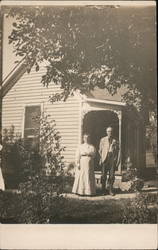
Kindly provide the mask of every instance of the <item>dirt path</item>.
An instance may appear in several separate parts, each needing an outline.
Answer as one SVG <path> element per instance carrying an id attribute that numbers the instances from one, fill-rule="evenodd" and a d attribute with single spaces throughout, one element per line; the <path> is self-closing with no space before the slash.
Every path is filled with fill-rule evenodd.
<path id="1" fill-rule="evenodd" d="M 63 196 L 69 198 L 84 200 L 98 201 L 105 200 L 114 199 L 112 200 L 127 199 L 131 199 L 135 197 L 136 195 L 136 193 L 119 193 L 114 196 L 108 195 L 97 195 L 93 197 L 84 196 L 80 196 L 75 194 L 69 193 L 64 193 Z M 147 187 L 142 190 L 143 193 L 156 193 L 154 194 L 158 193 L 158 189 L 156 188 L 151 187 L 149 188 Z"/>

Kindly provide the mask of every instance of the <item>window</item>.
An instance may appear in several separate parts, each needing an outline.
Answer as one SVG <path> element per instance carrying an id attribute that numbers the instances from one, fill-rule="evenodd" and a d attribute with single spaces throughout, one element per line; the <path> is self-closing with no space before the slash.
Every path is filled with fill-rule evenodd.
<path id="1" fill-rule="evenodd" d="M 39 105 L 35 105 L 37 106 L 26 106 L 25 108 L 25 112 L 24 129 L 24 137 L 25 141 L 29 146 L 33 144 L 35 141 L 35 137 L 40 126 L 39 119 L 38 119 L 41 113 L 41 106 Z"/>

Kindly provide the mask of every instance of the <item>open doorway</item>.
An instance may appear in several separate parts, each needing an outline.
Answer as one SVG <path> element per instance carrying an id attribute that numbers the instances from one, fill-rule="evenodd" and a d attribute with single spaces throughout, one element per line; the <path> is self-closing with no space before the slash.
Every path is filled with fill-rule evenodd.
<path id="1" fill-rule="evenodd" d="M 91 140 L 91 142 L 95 147 L 97 151 L 96 157 L 95 160 L 95 170 L 101 170 L 99 164 L 99 156 L 98 152 L 100 140 L 102 137 L 106 136 L 106 128 L 109 126 L 113 127 L 114 136 L 117 140 L 119 137 L 119 125 L 118 118 L 116 113 L 108 110 L 101 110 L 97 111 L 91 111 L 87 113 L 84 117 L 83 124 L 83 134 L 86 133 L 90 134 Z"/>

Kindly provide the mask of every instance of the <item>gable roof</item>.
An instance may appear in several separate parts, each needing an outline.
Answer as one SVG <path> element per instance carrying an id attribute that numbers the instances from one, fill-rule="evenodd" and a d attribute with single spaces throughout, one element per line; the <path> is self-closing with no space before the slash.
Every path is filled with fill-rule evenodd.
<path id="1" fill-rule="evenodd" d="M 16 83 L 26 71 L 27 69 L 26 64 L 24 59 L 22 59 L 15 67 L 7 76 L 3 81 L 2 84 L 0 92 L 1 90 L 1 97 L 3 98 L 8 92 Z"/>

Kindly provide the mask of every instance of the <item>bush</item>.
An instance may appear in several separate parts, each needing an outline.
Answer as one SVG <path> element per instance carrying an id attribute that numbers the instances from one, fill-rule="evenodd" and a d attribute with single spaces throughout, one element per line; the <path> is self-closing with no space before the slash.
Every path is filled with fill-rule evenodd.
<path id="1" fill-rule="evenodd" d="M 125 163 L 125 168 L 127 169 L 125 173 L 122 176 L 122 182 L 120 186 L 121 190 L 123 191 L 127 191 L 132 192 L 141 191 L 144 185 L 144 181 L 140 178 L 139 177 L 139 173 L 138 169 L 134 168 L 129 158 L 128 158 L 126 162 Z"/>
<path id="2" fill-rule="evenodd" d="M 64 172 L 63 184 L 64 188 L 63 192 L 66 193 L 70 193 L 72 192 L 73 182 L 74 184 L 75 172 L 75 164 L 73 161 L 72 163 L 69 163 L 66 167 L 65 165 Z"/>
<path id="3" fill-rule="evenodd" d="M 63 192 L 66 193 L 71 193 L 72 191 L 72 189 L 74 181 L 74 177 L 72 176 L 64 176 L 63 187 L 64 185 Z"/>
<path id="4" fill-rule="evenodd" d="M 56 127 L 55 120 L 49 120 L 49 115 L 46 115 L 43 113 L 40 119 L 40 131 L 37 131 L 37 141 L 38 139 L 40 145 L 39 149 L 39 153 L 41 157 L 42 167 L 41 172 L 47 175 L 52 176 L 59 176 L 63 175 L 64 171 L 63 172 L 64 164 L 64 158 L 62 154 L 63 150 L 64 152 L 65 147 L 61 146 L 60 142 L 61 138 L 59 131 L 57 131 Z"/>
<path id="5" fill-rule="evenodd" d="M 68 176 L 74 177 L 75 175 L 75 163 L 73 162 L 71 163 L 69 163 L 64 169 L 64 173 L 67 177 Z"/>
<path id="6" fill-rule="evenodd" d="M 20 168 L 20 173 L 22 171 L 23 177 L 20 181 L 19 188 L 21 192 L 21 198 L 18 209 L 21 211 L 19 217 L 20 223 L 48 223 L 52 214 L 59 212 L 59 205 L 63 199 L 61 196 L 63 190 L 64 176 L 64 170 L 63 172 L 64 165 L 62 153 L 64 149 L 60 143 L 60 137 L 59 133 L 56 129 L 56 125 L 54 120 L 49 120 L 49 116 L 43 113 L 41 117 L 34 119 L 39 119 L 40 125 L 40 130 L 37 129 L 35 139 L 30 147 L 20 138 L 17 139 L 14 135 L 14 131 L 12 128 L 12 140 L 8 139 L 7 134 L 6 135 L 3 142 L 5 155 L 3 156 L 6 161 L 6 166 L 10 162 L 16 173 L 17 173 L 16 167 Z M 17 161 L 12 161 L 13 157 L 13 152 L 16 152 L 16 155 L 18 155 Z M 16 151 L 12 150 L 16 147 Z M 18 144 L 20 140 L 21 144 Z M 17 147 L 19 145 L 22 147 Z M 52 205 L 55 203 L 57 205 Z M 58 211 L 55 209 L 58 208 Z"/>
<path id="7" fill-rule="evenodd" d="M 152 213 L 148 206 L 149 206 L 149 194 L 144 194 L 140 193 L 142 194 L 137 194 L 136 196 L 127 206 L 123 207 L 123 210 L 122 223 L 134 224 L 149 223 L 156 223 L 156 213 Z"/>
<path id="8" fill-rule="evenodd" d="M 25 174 L 24 172 L 29 164 L 29 160 L 30 156 L 28 150 L 27 151 L 24 144 L 24 140 L 17 134 L 15 134 L 15 130 L 14 126 L 11 126 L 10 129 L 4 129 L 3 132 L 3 139 L 2 160 L 2 169 L 5 181 L 6 188 L 17 188 L 19 183 L 23 180 Z"/>
<path id="9" fill-rule="evenodd" d="M 22 214 L 25 219 L 25 223 L 48 223 L 53 213 L 57 213 L 56 209 L 59 207 L 58 203 L 60 203 L 62 198 L 60 194 L 63 192 L 63 182 L 64 174 L 63 169 L 64 165 L 62 153 L 64 149 L 60 143 L 60 137 L 59 133 L 56 129 L 56 125 L 54 120 L 50 121 L 49 116 L 42 114 L 42 117 L 38 119 L 40 119 L 40 131 L 37 131 L 36 140 L 39 141 L 39 152 L 33 152 L 34 156 L 31 158 L 35 160 L 32 162 L 32 166 L 29 177 L 26 182 L 20 184 L 20 189 L 22 193 L 23 201 L 23 205 L 24 209 Z M 35 168 L 37 161 L 39 158 L 39 166 Z M 57 205 L 53 206 L 54 202 Z"/>
<path id="10" fill-rule="evenodd" d="M 20 223 L 19 216 L 21 213 L 21 208 L 20 210 L 21 204 L 21 199 L 19 194 L 7 192 L 0 192 L 0 223 Z"/>
<path id="11" fill-rule="evenodd" d="M 31 193 L 24 194 L 18 193 L 4 192 L 0 192 L 0 223 L 7 224 L 17 223 L 18 224 L 22 223 L 23 224 L 30 224 L 32 223 L 37 224 L 41 224 L 56 223 L 63 214 L 63 209 L 65 206 L 66 201 L 64 197 L 57 195 L 48 196 L 48 195 L 37 193 L 39 194 Z"/>
<path id="12" fill-rule="evenodd" d="M 22 138 L 17 134 L 15 134 L 15 130 L 13 125 L 10 129 L 4 129 L 3 134 L 2 164 L 3 172 L 5 176 L 9 175 L 21 177 L 19 179 L 19 183 L 27 180 L 34 176 L 44 176 L 42 175 L 51 176 L 61 176 L 63 173 L 63 169 L 64 165 L 62 153 L 64 151 L 64 147 L 61 146 L 60 141 L 60 137 L 59 133 L 56 129 L 56 125 L 54 120 L 49 121 L 49 116 L 43 113 L 41 117 L 35 119 L 39 119 L 40 125 L 40 130 L 36 130 L 36 136 L 28 148 L 28 142 Z"/>

